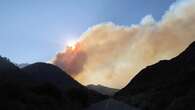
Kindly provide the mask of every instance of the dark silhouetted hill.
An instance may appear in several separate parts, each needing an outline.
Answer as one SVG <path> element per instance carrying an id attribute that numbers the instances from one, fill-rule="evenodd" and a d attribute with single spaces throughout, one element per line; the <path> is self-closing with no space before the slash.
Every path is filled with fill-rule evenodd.
<path id="1" fill-rule="evenodd" d="M 72 78 L 66 73 L 64 71 L 57 67 L 51 64 L 43 63 L 37 63 L 30 65 L 23 68 L 22 69 L 22 70 L 30 75 L 36 82 L 41 83 L 50 83 L 54 85 L 60 89 L 63 90 L 67 90 L 73 88 L 82 88 L 83 86 Z"/>
<path id="2" fill-rule="evenodd" d="M 170 60 L 165 60 L 151 66 L 149 66 L 141 71 L 141 72 L 137 74 L 127 86 L 115 94 L 115 98 L 119 100 L 123 101 L 129 104 L 137 107 L 144 110 L 195 110 L 195 55 L 195 42 L 194 42 L 183 52 L 178 56 Z"/>
<path id="3" fill-rule="evenodd" d="M 93 84 L 87 86 L 87 87 L 92 90 L 94 90 L 100 93 L 111 96 L 113 95 L 118 91 L 120 90 L 112 88 L 111 88 L 100 85 L 91 85 Z"/>
<path id="4" fill-rule="evenodd" d="M 0 80 L 29 80 L 30 77 L 25 73 L 18 68 L 17 66 L 10 62 L 11 61 L 7 58 L 3 57 L 0 56 Z"/>
<path id="5" fill-rule="evenodd" d="M 80 84 L 68 75 L 63 71 L 57 67 L 53 65 L 44 63 L 36 63 L 28 66 L 22 69 L 19 68 L 12 63 L 6 58 L 0 57 L 0 103 L 0 109 L 7 110 L 81 110 L 86 107 L 92 104 L 107 98 L 107 96 L 101 94 L 94 91 L 88 89 L 84 86 Z"/>

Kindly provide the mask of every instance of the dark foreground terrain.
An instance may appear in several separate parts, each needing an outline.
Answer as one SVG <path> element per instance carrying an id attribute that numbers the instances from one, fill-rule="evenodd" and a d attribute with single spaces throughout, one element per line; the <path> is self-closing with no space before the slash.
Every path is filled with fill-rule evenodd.
<path id="1" fill-rule="evenodd" d="M 82 85 L 73 79 L 63 71 L 57 67 L 53 65 L 44 63 L 37 63 L 23 67 L 24 68 L 19 68 L 12 63 L 6 58 L 0 57 L 0 109 L 3 110 L 195 110 L 195 51 L 195 43 L 192 43 L 185 51 L 178 56 L 170 60 L 165 60 L 151 66 L 149 66 L 144 69 L 134 77 L 132 81 L 124 88 L 116 92 L 114 96 L 109 96 L 103 95 L 91 89 L 100 89 L 99 92 L 106 91 L 108 94 L 113 93 L 113 89 L 110 88 L 102 89 L 106 87 L 100 87 L 92 85 L 88 88 Z"/>
<path id="2" fill-rule="evenodd" d="M 80 84 L 69 76 L 63 71 L 57 67 L 53 65 L 44 63 L 36 63 L 25 67 L 20 69 L 10 62 L 8 59 L 0 57 L 0 109 L 3 110 L 81 110 L 85 108 L 94 103 L 98 102 L 107 98 L 108 97 L 92 90 L 90 90 L 84 86 Z"/>
<path id="3" fill-rule="evenodd" d="M 194 42 L 183 52 L 178 56 L 168 61 L 167 60 L 161 61 L 156 64 L 149 66 L 144 69 L 134 77 L 132 81 L 124 88 L 115 94 L 115 98 L 128 104 L 141 109 L 142 110 L 195 110 L 195 42 Z"/>

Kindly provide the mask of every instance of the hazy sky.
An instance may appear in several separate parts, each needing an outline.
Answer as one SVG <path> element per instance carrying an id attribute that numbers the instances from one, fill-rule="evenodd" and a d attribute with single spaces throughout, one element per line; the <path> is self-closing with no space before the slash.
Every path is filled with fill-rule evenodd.
<path id="1" fill-rule="evenodd" d="M 26 62 L 30 63 L 38 61 L 47 61 L 54 57 L 56 53 L 63 49 L 66 43 L 79 38 L 80 35 L 87 30 L 90 26 L 104 22 L 114 22 L 115 24 L 126 25 L 137 24 L 146 15 L 151 14 L 157 21 L 161 18 L 164 13 L 175 0 L 0 0 L 0 55 L 5 56 L 9 58 L 13 61 L 18 63 L 22 63 Z"/>

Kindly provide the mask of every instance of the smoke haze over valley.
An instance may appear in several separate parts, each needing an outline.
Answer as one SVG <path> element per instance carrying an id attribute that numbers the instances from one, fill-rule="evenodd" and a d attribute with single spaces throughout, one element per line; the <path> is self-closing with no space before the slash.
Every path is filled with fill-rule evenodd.
<path id="1" fill-rule="evenodd" d="M 195 22 L 194 24 L 195 16 L 195 0 L 181 0 L 172 4 L 169 9 L 165 13 L 160 21 L 156 21 L 152 16 L 153 15 L 148 15 L 141 20 L 140 24 L 136 24 L 129 26 L 123 26 L 112 23 L 102 23 L 91 27 L 85 32 L 81 35 L 80 40 L 77 41 L 74 46 L 70 47 L 66 47 L 63 51 L 59 52 L 51 62 L 67 72 L 78 81 L 85 85 L 92 84 L 99 84 L 104 85 L 109 87 L 120 88 L 124 87 L 138 72 L 147 66 L 155 63 L 159 61 L 159 60 L 170 59 L 176 56 L 184 50 L 189 44 L 195 40 Z"/>
<path id="2" fill-rule="evenodd" d="M 0 103 L 0 110 L 195 110 L 195 10 L 195 0 L 0 0 Z"/>

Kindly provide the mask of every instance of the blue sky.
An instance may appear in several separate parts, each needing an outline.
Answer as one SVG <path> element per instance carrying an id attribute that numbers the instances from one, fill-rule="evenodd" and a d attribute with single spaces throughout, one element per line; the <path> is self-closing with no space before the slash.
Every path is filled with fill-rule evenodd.
<path id="1" fill-rule="evenodd" d="M 91 26 L 104 22 L 112 22 L 116 24 L 123 25 L 128 25 L 135 24 L 139 23 L 142 18 L 146 15 L 151 14 L 157 20 L 159 20 L 172 3 L 176 0 L 0 0 L 0 55 L 5 56 L 9 58 L 14 62 L 19 63 L 31 63 L 39 61 L 47 61 L 54 57 L 56 53 L 63 49 L 66 42 L 73 40 L 78 39 L 80 35 L 84 32 Z"/>

